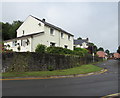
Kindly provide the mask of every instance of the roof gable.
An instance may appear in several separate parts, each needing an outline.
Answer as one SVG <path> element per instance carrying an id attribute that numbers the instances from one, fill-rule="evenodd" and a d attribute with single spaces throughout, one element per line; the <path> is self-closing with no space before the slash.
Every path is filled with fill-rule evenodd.
<path id="1" fill-rule="evenodd" d="M 77 45 L 79 45 L 83 43 L 88 43 L 86 44 L 90 43 L 85 39 L 82 39 L 78 40 L 74 40 L 74 44 Z"/>
<path id="2" fill-rule="evenodd" d="M 66 31 L 60 28 L 49 23 L 45 21 L 35 17 L 31 15 L 30 16 L 40 21 L 45 24 L 45 25 L 58 30 L 63 32 L 69 35 L 73 36 L 75 35 L 73 35 L 70 33 L 69 33 Z"/>

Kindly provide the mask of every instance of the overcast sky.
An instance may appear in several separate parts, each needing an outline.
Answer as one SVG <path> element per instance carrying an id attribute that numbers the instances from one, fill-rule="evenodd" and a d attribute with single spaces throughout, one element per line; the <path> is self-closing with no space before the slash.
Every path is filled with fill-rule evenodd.
<path id="1" fill-rule="evenodd" d="M 66 2 L 60 3 L 61 2 L 51 3 L 33 2 L 25 3 L 19 2 L 13 3 L 15 2 L 9 2 L 11 3 L 5 2 L 7 3 L 2 3 L 2 22 L 10 22 L 10 23 L 15 20 L 19 20 L 23 21 L 30 15 L 36 16 L 37 17 L 41 19 L 45 17 L 46 21 L 74 34 L 75 39 L 76 38 L 80 37 L 85 38 L 89 38 L 89 40 L 99 47 L 103 47 L 104 49 L 108 49 L 112 52 L 116 52 L 118 45 L 118 3 L 116 2 L 74 2 L 70 3 Z"/>

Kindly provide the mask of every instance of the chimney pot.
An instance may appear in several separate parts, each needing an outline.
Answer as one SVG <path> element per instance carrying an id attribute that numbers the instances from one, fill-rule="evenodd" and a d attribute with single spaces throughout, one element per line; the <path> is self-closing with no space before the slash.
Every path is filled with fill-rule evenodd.
<path id="1" fill-rule="evenodd" d="M 41 20 L 45 22 L 45 19 L 44 18 Z"/>
<path id="2" fill-rule="evenodd" d="M 90 41 L 88 40 L 90 39 L 86 38 L 87 41 Z"/>

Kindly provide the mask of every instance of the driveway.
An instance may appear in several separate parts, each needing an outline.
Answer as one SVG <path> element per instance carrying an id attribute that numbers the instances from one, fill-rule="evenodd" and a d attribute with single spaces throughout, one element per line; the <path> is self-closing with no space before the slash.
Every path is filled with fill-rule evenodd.
<path id="1" fill-rule="evenodd" d="M 107 61 L 102 62 L 104 63 L 97 64 L 95 65 L 105 68 L 109 69 L 108 70 L 108 72 L 98 75 L 94 75 L 82 77 L 69 78 L 51 79 L 33 80 L 17 80 L 3 81 L 3 85 L 2 92 L 3 96 L 104 96 L 108 94 L 118 93 L 118 65 L 120 65 L 120 62 L 116 60 L 109 60 Z"/>

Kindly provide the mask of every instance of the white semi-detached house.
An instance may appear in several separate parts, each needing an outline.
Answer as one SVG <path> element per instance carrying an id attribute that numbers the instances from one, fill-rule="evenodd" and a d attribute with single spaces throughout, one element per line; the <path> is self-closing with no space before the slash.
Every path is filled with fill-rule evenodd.
<path id="1" fill-rule="evenodd" d="M 35 50 L 38 44 L 42 44 L 47 46 L 47 47 L 51 46 L 67 48 L 68 49 L 73 50 L 73 37 L 75 37 L 71 34 L 58 27 L 46 22 L 45 19 L 43 19 L 41 20 L 35 17 L 30 15 L 31 16 L 28 16 L 26 20 L 23 23 L 17 30 L 17 38 L 4 41 L 4 46 L 6 46 L 6 48 L 11 49 L 14 51 L 19 52 L 27 52 L 27 51 L 31 52 L 35 52 Z"/>

